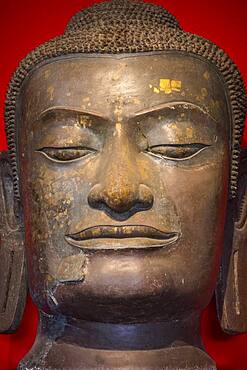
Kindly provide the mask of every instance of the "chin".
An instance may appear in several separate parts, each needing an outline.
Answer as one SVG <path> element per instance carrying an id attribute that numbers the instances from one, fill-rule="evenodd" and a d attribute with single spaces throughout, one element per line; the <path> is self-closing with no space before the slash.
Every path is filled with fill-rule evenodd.
<path id="1" fill-rule="evenodd" d="M 72 319 L 110 323 L 139 323 L 178 320 L 185 317 L 195 309 L 195 303 L 199 291 L 193 292 L 194 287 L 188 286 L 176 286 L 173 278 L 171 272 L 158 262 L 159 258 L 155 261 L 154 256 L 150 257 L 147 253 L 139 251 L 136 255 L 127 251 L 119 253 L 98 253 L 92 257 L 90 262 L 85 268 L 85 277 L 83 281 L 67 283 L 63 282 L 53 284 L 47 299 L 49 303 L 48 308 L 49 313 L 57 314 L 61 314 Z M 186 291 L 189 292 L 189 298 L 185 297 Z"/>

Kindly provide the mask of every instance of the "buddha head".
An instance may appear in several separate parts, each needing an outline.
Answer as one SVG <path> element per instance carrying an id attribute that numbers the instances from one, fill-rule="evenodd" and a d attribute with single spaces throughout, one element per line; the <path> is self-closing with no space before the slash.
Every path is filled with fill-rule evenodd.
<path id="1" fill-rule="evenodd" d="M 1 206 L 5 220 L 2 233 L 6 256 L 13 255 L 12 259 L 6 257 L 16 294 L 5 298 L 11 300 L 12 314 L 6 313 L 4 330 L 12 330 L 16 327 L 24 305 L 25 265 L 26 260 L 29 291 L 41 314 L 76 321 L 131 325 L 177 321 L 199 315 L 211 299 L 216 288 L 219 317 L 224 330 L 241 333 L 247 329 L 245 321 L 247 294 L 244 290 L 245 259 L 246 183 L 244 168 L 245 157 L 240 148 L 245 112 L 245 92 L 239 71 L 223 50 L 206 40 L 183 31 L 174 17 L 161 7 L 139 2 L 118 0 L 95 5 L 78 13 L 72 18 L 63 34 L 32 51 L 21 63 L 10 83 L 6 106 L 6 131 L 10 151 L 2 159 L 2 188 Z M 6 233 L 6 227 L 15 230 L 12 234 Z"/>

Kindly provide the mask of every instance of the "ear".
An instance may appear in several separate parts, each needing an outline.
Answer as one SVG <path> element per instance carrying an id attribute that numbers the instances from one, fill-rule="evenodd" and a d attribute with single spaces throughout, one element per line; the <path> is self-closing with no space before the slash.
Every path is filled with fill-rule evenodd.
<path id="1" fill-rule="evenodd" d="M 19 201 L 14 199 L 12 171 L 9 162 L 7 152 L 0 152 L 0 332 L 9 333 L 16 330 L 21 320 L 26 300 L 27 287 L 25 273 L 24 242 L 24 235 L 21 215 Z"/>
<path id="2" fill-rule="evenodd" d="M 224 253 L 222 259 L 219 281 L 216 291 L 216 299 L 218 315 L 222 329 L 227 332 L 233 334 L 243 333 L 247 331 L 247 149 L 241 149 L 240 166 L 237 199 L 229 202 L 225 233 Z"/>

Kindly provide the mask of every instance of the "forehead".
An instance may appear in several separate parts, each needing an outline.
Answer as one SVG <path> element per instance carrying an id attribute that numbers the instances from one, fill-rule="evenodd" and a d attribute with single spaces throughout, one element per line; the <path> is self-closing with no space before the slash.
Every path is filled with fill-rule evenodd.
<path id="1" fill-rule="evenodd" d="M 193 56 L 175 51 L 159 53 L 148 53 L 128 55 L 87 55 L 79 54 L 75 56 L 62 57 L 54 59 L 36 69 L 25 83 L 22 92 L 22 102 L 30 118 L 34 118 L 42 112 L 53 107 L 69 107 L 84 111 L 88 111 L 105 116 L 111 116 L 116 109 L 120 109 L 123 115 L 134 114 L 161 104 L 172 102 L 188 102 L 196 105 L 207 112 L 217 121 L 227 116 L 227 107 L 224 87 L 215 69 L 205 61 Z"/>

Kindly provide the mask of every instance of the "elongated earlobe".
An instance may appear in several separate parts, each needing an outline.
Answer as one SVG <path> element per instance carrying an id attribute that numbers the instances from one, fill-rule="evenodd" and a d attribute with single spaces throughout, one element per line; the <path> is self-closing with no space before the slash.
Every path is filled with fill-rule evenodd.
<path id="1" fill-rule="evenodd" d="M 24 234 L 18 201 L 14 200 L 12 175 L 7 153 L 0 151 L 0 332 L 5 333 L 9 333 L 15 331 L 20 323 L 25 305 L 27 288 L 25 273 L 24 242 Z"/>
<path id="2" fill-rule="evenodd" d="M 229 333 L 234 334 L 242 333 L 247 331 L 247 149 L 242 149 L 241 155 L 237 199 L 229 205 L 228 218 L 226 223 L 224 253 L 222 260 L 219 283 L 216 290 L 216 295 L 217 307 L 220 323 L 223 330 Z"/>

